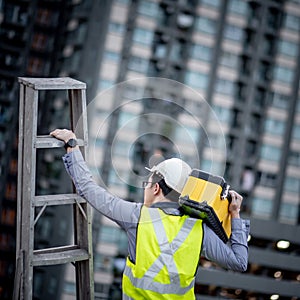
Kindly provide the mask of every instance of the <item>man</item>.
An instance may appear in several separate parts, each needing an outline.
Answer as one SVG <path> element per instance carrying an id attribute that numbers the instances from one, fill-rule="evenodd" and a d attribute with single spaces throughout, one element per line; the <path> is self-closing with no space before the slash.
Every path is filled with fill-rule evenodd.
<path id="1" fill-rule="evenodd" d="M 63 158 L 66 169 L 73 181 L 78 193 L 86 199 L 93 207 L 118 224 L 126 231 L 128 238 L 128 255 L 122 281 L 123 299 L 195 299 L 194 290 L 195 277 L 200 257 L 203 256 L 217 263 L 222 267 L 237 271 L 246 271 L 248 262 L 248 253 L 247 238 L 249 231 L 249 222 L 241 219 L 239 214 L 242 198 L 236 191 L 230 191 L 232 199 L 229 209 L 232 219 L 232 233 L 228 244 L 224 244 L 214 232 L 199 219 L 190 218 L 182 213 L 178 204 L 178 199 L 191 169 L 185 162 L 176 158 L 163 161 L 149 170 L 150 174 L 148 181 L 143 183 L 144 191 L 144 203 L 131 203 L 118 198 L 110 194 L 94 182 L 75 141 L 76 137 L 72 131 L 56 129 L 49 134 L 66 143 L 67 153 Z"/>

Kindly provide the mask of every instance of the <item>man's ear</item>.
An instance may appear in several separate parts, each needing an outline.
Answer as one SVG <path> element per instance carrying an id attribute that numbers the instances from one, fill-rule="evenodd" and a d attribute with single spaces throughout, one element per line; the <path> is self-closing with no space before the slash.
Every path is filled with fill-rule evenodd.
<path id="1" fill-rule="evenodd" d="M 155 183 L 154 190 L 154 195 L 158 195 L 159 194 L 161 189 L 158 183 Z"/>

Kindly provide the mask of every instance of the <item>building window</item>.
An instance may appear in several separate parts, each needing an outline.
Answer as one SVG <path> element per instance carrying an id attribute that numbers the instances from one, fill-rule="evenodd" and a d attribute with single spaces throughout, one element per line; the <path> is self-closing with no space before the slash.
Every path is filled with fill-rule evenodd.
<path id="1" fill-rule="evenodd" d="M 116 186 L 123 186 L 127 181 L 128 174 L 127 170 L 123 170 L 119 169 L 118 170 L 114 169 L 111 169 L 110 173 L 109 171 L 109 180 L 108 178 L 109 185 Z M 123 153 L 122 151 L 123 156 L 128 157 L 129 151 L 125 152 L 123 148 Z M 120 154 L 120 147 L 117 147 L 117 152 L 118 150 Z M 115 143 L 117 144 L 116 141 Z"/>
<path id="2" fill-rule="evenodd" d="M 300 166 L 300 152 L 298 151 L 294 151 L 290 150 L 289 157 L 289 161 L 288 161 L 290 165 Z"/>
<path id="3" fill-rule="evenodd" d="M 251 158 L 249 159 L 254 158 L 255 154 L 256 156 L 257 150 L 257 142 L 253 141 L 249 140 L 251 141 L 248 140 L 246 146 L 246 157 Z"/>
<path id="4" fill-rule="evenodd" d="M 280 40 L 278 44 L 278 52 L 283 55 L 289 56 L 295 58 L 297 57 L 299 51 L 298 48 L 298 44 L 293 42 L 284 40 Z"/>
<path id="5" fill-rule="evenodd" d="M 281 136 L 284 134 L 285 128 L 285 122 L 283 121 L 278 120 L 269 118 L 270 119 L 266 119 L 265 124 L 265 131 L 273 135 L 277 135 Z"/>
<path id="6" fill-rule="evenodd" d="M 12 80 L 7 79 L 2 77 L 2 79 L 0 76 L 0 95 L 3 96 L 7 97 L 8 90 L 9 91 L 11 91 L 13 88 L 14 81 Z"/>
<path id="7" fill-rule="evenodd" d="M 6 53 L 6 54 L 0 56 L 0 63 L 11 70 L 14 69 L 21 67 L 22 61 L 23 61 L 19 55 L 17 54 L 10 54 Z"/>
<path id="8" fill-rule="evenodd" d="M 121 229 L 117 227 L 102 225 L 100 230 L 99 233 L 98 241 L 101 242 L 115 243 L 117 242 L 119 237 L 119 233 Z"/>
<path id="9" fill-rule="evenodd" d="M 288 223 L 292 223 L 296 224 L 298 220 L 298 215 L 299 205 L 294 204 L 290 203 L 281 203 L 281 205 L 279 215 L 280 220 L 285 221 Z"/>
<path id="10" fill-rule="evenodd" d="M 243 115 L 242 111 L 241 111 L 237 109 L 233 109 L 232 113 L 232 117 L 231 126 L 235 128 L 240 128 L 242 124 L 243 119 Z"/>
<path id="11" fill-rule="evenodd" d="M 229 123 L 232 118 L 232 113 L 231 109 L 225 107 L 217 106 L 213 106 L 213 109 L 216 115 L 216 116 L 220 122 L 222 122 Z"/>
<path id="12" fill-rule="evenodd" d="M 113 144 L 113 148 L 112 150 L 113 154 L 118 156 L 119 157 L 123 157 L 127 158 L 130 154 L 131 146 L 131 144 L 127 142 L 119 140 L 116 140 Z M 125 125 L 127 124 L 123 125 L 126 126 L 126 130 L 129 127 L 134 127 L 134 130 L 137 126 L 137 121 L 132 122 L 128 123 L 130 125 Z M 120 184 L 120 178 L 116 178 L 116 184 Z"/>
<path id="13" fill-rule="evenodd" d="M 284 190 L 288 192 L 299 193 L 300 193 L 300 178 L 290 177 L 292 176 L 287 176 L 285 177 L 284 186 Z"/>
<path id="14" fill-rule="evenodd" d="M 175 40 L 172 45 L 170 49 L 170 59 L 176 62 L 182 60 L 183 55 L 185 51 L 184 52 L 186 43 L 176 40 Z"/>
<path id="15" fill-rule="evenodd" d="M 251 71 L 251 69 L 252 63 L 251 58 L 245 57 L 247 56 L 242 56 L 240 62 L 241 62 L 240 67 L 241 73 L 246 74 L 244 75 L 249 75 Z"/>
<path id="16" fill-rule="evenodd" d="M 207 172 L 210 172 L 211 171 L 211 167 L 212 163 L 211 160 L 203 159 L 201 161 L 201 169 Z"/>
<path id="17" fill-rule="evenodd" d="M 175 139 L 181 142 L 188 144 L 196 144 L 198 140 L 199 134 L 199 129 L 185 125 L 183 126 L 177 126 L 176 128 L 175 135 Z"/>
<path id="18" fill-rule="evenodd" d="M 224 34 L 225 39 L 234 40 L 232 41 L 242 42 L 244 37 L 244 33 L 243 29 L 237 26 L 229 24 L 228 23 L 225 27 Z"/>
<path id="19" fill-rule="evenodd" d="M 37 14 L 36 19 L 36 23 L 45 26 L 56 26 L 58 23 L 58 19 L 59 15 L 58 12 L 54 12 L 48 9 L 44 8 L 39 8 Z"/>
<path id="20" fill-rule="evenodd" d="M 267 24 L 269 28 L 275 30 L 280 26 L 281 22 L 281 17 L 282 17 L 281 13 L 278 9 L 274 8 L 269 8 L 267 12 Z"/>
<path id="21" fill-rule="evenodd" d="M 197 59 L 209 62 L 211 61 L 213 52 L 212 48 L 203 45 L 195 44 L 191 47 L 191 56 L 195 59 Z"/>
<path id="22" fill-rule="evenodd" d="M 221 134 L 209 133 L 207 137 L 207 139 L 205 139 L 205 146 L 211 149 L 224 149 L 224 148 L 226 144 L 224 140 L 224 136 Z"/>
<path id="23" fill-rule="evenodd" d="M 14 209 L 5 208 L 2 210 L 1 217 L 1 223 L 4 224 L 12 226 L 15 224 L 16 214 L 16 210 Z"/>
<path id="24" fill-rule="evenodd" d="M 83 50 L 79 49 L 76 49 L 69 45 L 67 45 L 65 49 L 66 49 L 65 55 L 66 54 L 63 67 L 65 71 L 69 72 L 73 72 L 75 73 L 79 70 L 80 66 L 81 52 Z M 69 55 L 68 50 L 68 46 L 70 46 L 71 51 Z"/>
<path id="25" fill-rule="evenodd" d="M 230 0 L 229 3 L 228 8 L 229 12 L 237 14 L 244 16 L 246 16 L 248 12 L 247 13 L 248 7 L 247 3 L 246 1 L 236 0 Z"/>
<path id="26" fill-rule="evenodd" d="M 5 233 L 0 233 L 0 249 L 5 250 L 11 250 L 15 248 L 15 240 L 11 234 Z"/>
<path id="27" fill-rule="evenodd" d="M 55 294 L 56 290 L 57 292 L 58 286 L 58 282 L 57 278 L 52 276 L 48 282 L 47 283 L 47 289 L 50 295 L 51 293 L 52 295 Z"/>
<path id="28" fill-rule="evenodd" d="M 78 26 L 76 30 L 71 31 L 68 35 L 67 43 L 70 44 L 75 44 L 80 45 L 85 42 L 87 31 L 87 24 L 85 23 L 81 23 L 80 26 Z"/>
<path id="29" fill-rule="evenodd" d="M 115 0 L 115 2 L 122 4 L 127 4 L 125 5 L 129 4 L 129 0 Z"/>
<path id="30" fill-rule="evenodd" d="M 112 86 L 113 88 L 114 82 L 110 80 L 108 80 L 103 79 L 99 81 L 99 86 L 98 88 L 100 91 L 111 88 Z"/>
<path id="31" fill-rule="evenodd" d="M 127 244 L 128 244 L 126 233 L 118 227 L 109 226 L 105 225 L 103 225 L 102 224 L 101 229 L 99 232 L 98 240 L 100 243 L 103 242 L 117 244 L 119 248 L 119 249 L 123 250 L 127 248 Z"/>
<path id="32" fill-rule="evenodd" d="M 27 8 L 18 5 L 10 4 L 7 2 L 4 5 L 1 0 L 0 4 L 0 8 L 1 8 L 1 2 L 4 7 L 4 16 L 6 21 L 16 24 L 24 26 L 27 24 L 29 13 L 26 9 Z"/>
<path id="33" fill-rule="evenodd" d="M 121 128 L 125 127 L 129 129 L 129 128 L 132 129 L 137 130 L 138 123 L 138 119 L 139 119 L 135 113 L 127 112 L 126 111 L 122 111 L 120 114 L 119 121 L 119 127 Z M 126 146 L 125 150 L 127 148 Z M 124 145 L 123 146 L 124 148 Z"/>
<path id="34" fill-rule="evenodd" d="M 274 73 L 273 71 L 274 80 L 277 80 L 285 83 L 289 83 L 291 84 L 293 82 L 294 74 L 293 70 L 292 70 L 288 68 L 279 66 L 275 66 L 274 69 Z"/>
<path id="35" fill-rule="evenodd" d="M 1 277 L 5 277 L 7 275 L 8 265 L 7 261 L 1 260 L 0 261 L 0 275 Z"/>
<path id="36" fill-rule="evenodd" d="M 201 5 L 215 7 L 217 8 L 220 7 L 221 4 L 221 0 L 201 0 Z"/>
<path id="37" fill-rule="evenodd" d="M 223 79 L 218 78 L 215 87 L 215 91 L 218 93 L 222 94 L 233 95 L 234 93 L 235 87 L 235 83 L 231 81 Z"/>
<path id="38" fill-rule="evenodd" d="M 64 292 L 67 294 L 75 295 L 76 293 L 76 287 L 75 282 L 65 282 L 64 285 Z"/>
<path id="39" fill-rule="evenodd" d="M 103 56 L 104 60 L 109 60 L 115 62 L 119 62 L 120 58 L 120 57 L 119 53 L 111 51 L 105 51 Z"/>
<path id="40" fill-rule="evenodd" d="M 138 8 L 138 12 L 143 15 L 153 18 L 159 13 L 158 11 L 158 7 L 157 3 L 151 1 L 143 0 L 141 1 L 140 2 Z"/>
<path id="41" fill-rule="evenodd" d="M 208 34 L 213 35 L 216 33 L 217 27 L 217 21 L 213 19 L 201 16 L 197 18 L 195 27 L 198 32 L 202 32 Z"/>
<path id="42" fill-rule="evenodd" d="M 270 105 L 275 107 L 278 108 L 283 109 L 287 109 L 289 105 L 289 96 L 274 92 L 273 91 L 270 95 Z"/>
<path id="43" fill-rule="evenodd" d="M 13 115 L 13 111 L 12 108 L 6 105 L 6 106 L 1 103 L 0 104 L 0 124 L 5 124 L 10 123 L 11 119 Z"/>
<path id="44" fill-rule="evenodd" d="M 300 124 L 295 124 L 293 127 L 292 136 L 293 138 L 299 141 L 300 139 Z"/>
<path id="45" fill-rule="evenodd" d="M 39 33 L 35 33 L 33 36 L 31 47 L 36 50 L 40 51 L 45 50 L 49 51 L 52 49 L 53 45 L 54 39 L 44 34 Z"/>
<path id="46" fill-rule="evenodd" d="M 9 165 L 9 172 L 12 174 L 16 175 L 18 171 L 18 163 L 17 159 L 15 159 L 11 158 Z M 12 187 L 13 186 L 12 190 L 16 189 L 16 184 L 11 182 Z M 16 195 L 16 191 L 15 192 L 14 190 L 13 195 Z M 8 183 L 5 185 L 8 186 Z M 15 199 L 15 197 L 11 198 L 14 199 Z"/>
<path id="47" fill-rule="evenodd" d="M 125 97 L 132 99 L 138 99 L 142 98 L 142 97 L 144 93 L 144 89 L 140 87 L 138 87 L 134 85 L 127 84 L 123 93 Z"/>
<path id="48" fill-rule="evenodd" d="M 113 257 L 98 253 L 96 253 L 94 260 L 95 273 L 96 272 L 106 272 L 108 273 L 112 271 L 113 261 Z"/>
<path id="49" fill-rule="evenodd" d="M 244 32 L 244 37 L 243 37 L 245 45 L 245 49 L 251 52 L 256 48 L 257 34 L 256 32 L 250 29 L 246 29 Z"/>
<path id="50" fill-rule="evenodd" d="M 254 197 L 252 203 L 252 208 L 251 213 L 253 216 L 264 217 L 269 217 L 271 216 L 272 206 L 272 202 L 270 199 L 266 199 L 258 197 Z"/>
<path id="51" fill-rule="evenodd" d="M 47 240 L 53 233 L 53 228 L 54 224 L 53 222 L 53 218 L 49 216 L 45 216 L 37 223 L 36 227 L 36 231 L 41 239 L 43 239 Z"/>
<path id="52" fill-rule="evenodd" d="M 128 63 L 128 69 L 138 72 L 143 73 L 147 73 L 149 63 L 148 60 L 145 59 L 140 57 L 132 56 L 131 56 Z"/>
<path id="53" fill-rule="evenodd" d="M 255 90 L 254 101 L 255 99 L 255 104 L 260 107 L 263 108 L 266 102 L 266 91 L 263 89 L 258 88 Z"/>
<path id="54" fill-rule="evenodd" d="M 133 41 L 137 43 L 143 44 L 149 46 L 152 44 L 153 40 L 153 33 L 152 31 L 140 28 L 136 28 L 134 31 L 133 36 Z"/>
<path id="55" fill-rule="evenodd" d="M 294 15 L 286 14 L 284 20 L 284 27 L 288 28 L 286 29 L 294 30 L 298 32 L 300 31 L 300 19 L 299 17 Z"/>
<path id="56" fill-rule="evenodd" d="M 220 65 L 222 65 L 231 68 L 236 69 L 238 66 L 239 60 L 239 56 L 237 54 L 230 52 L 222 51 L 222 53 L 220 59 Z"/>
<path id="57" fill-rule="evenodd" d="M 259 66 L 255 71 L 255 76 L 256 80 L 260 82 L 261 81 L 267 81 L 272 79 L 272 75 L 271 68 L 270 64 L 265 62 L 260 62 Z"/>
<path id="58" fill-rule="evenodd" d="M 35 295 L 40 295 L 42 293 L 43 285 L 44 280 L 43 273 L 39 272 L 36 272 L 34 275 L 33 293 Z"/>
<path id="59" fill-rule="evenodd" d="M 110 33 L 115 33 L 119 35 L 123 35 L 125 31 L 125 28 L 123 24 L 115 22 L 110 22 L 109 25 L 108 29 Z"/>
<path id="60" fill-rule="evenodd" d="M 30 59 L 29 57 L 28 67 L 27 65 L 27 70 L 30 75 L 40 75 L 42 74 L 45 67 L 45 61 L 39 58 L 35 57 L 31 57 Z"/>
<path id="61" fill-rule="evenodd" d="M 279 162 L 281 155 L 281 149 L 275 146 L 267 145 L 262 145 L 261 148 L 260 156 L 261 158 L 266 160 Z"/>
<path id="62" fill-rule="evenodd" d="M 269 35 L 265 35 L 263 40 L 262 43 L 262 48 L 265 55 L 273 55 L 274 52 L 276 48 L 275 45 L 276 45 L 274 36 Z"/>
<path id="63" fill-rule="evenodd" d="M 265 186 L 268 187 L 274 187 L 276 186 L 277 174 L 265 172 L 261 171 L 263 172 L 259 172 L 258 175 L 259 185 Z"/>
<path id="64" fill-rule="evenodd" d="M 205 74 L 197 72 L 191 71 L 187 71 L 185 75 L 185 84 L 194 88 L 206 89 L 208 82 L 208 76 Z"/>
<path id="65" fill-rule="evenodd" d="M 154 56 L 158 58 L 165 58 L 167 53 L 167 45 L 164 43 L 158 43 L 156 44 L 155 45 L 154 52 Z"/>

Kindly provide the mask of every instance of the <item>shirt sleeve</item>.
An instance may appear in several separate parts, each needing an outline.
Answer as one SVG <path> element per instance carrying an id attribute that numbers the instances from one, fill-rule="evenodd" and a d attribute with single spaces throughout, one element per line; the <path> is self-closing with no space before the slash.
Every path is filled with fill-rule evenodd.
<path id="1" fill-rule="evenodd" d="M 232 219 L 232 230 L 230 238 L 227 244 L 226 244 L 215 234 L 211 228 L 204 224 L 204 230 L 203 245 L 201 254 L 209 260 L 213 261 L 219 264 L 221 267 L 236 271 L 246 271 L 248 263 L 248 247 L 247 240 L 249 232 L 250 226 L 250 220 L 236 219 Z"/>
<path id="2" fill-rule="evenodd" d="M 77 193 L 89 202 L 94 208 L 107 217 L 113 220 L 125 230 L 132 226 L 133 223 L 137 223 L 137 218 L 142 204 L 136 203 L 128 202 L 111 194 L 101 187 L 92 179 L 92 175 L 89 170 L 84 160 L 80 150 L 73 150 L 73 151 L 64 155 L 63 159 L 67 173 L 70 175 L 75 186 Z"/>

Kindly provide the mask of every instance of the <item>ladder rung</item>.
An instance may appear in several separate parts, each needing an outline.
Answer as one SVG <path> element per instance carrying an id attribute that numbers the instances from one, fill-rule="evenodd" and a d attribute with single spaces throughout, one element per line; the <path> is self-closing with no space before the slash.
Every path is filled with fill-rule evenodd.
<path id="1" fill-rule="evenodd" d="M 33 266 L 45 266 L 50 265 L 63 264 L 72 262 L 88 260 L 90 257 L 87 250 L 78 248 L 78 246 L 74 245 L 58 247 L 38 250 L 34 250 L 33 255 L 33 260 L 32 262 Z"/>
<path id="2" fill-rule="evenodd" d="M 69 77 L 53 78 L 29 78 L 19 77 L 18 79 L 20 83 L 37 90 L 55 90 L 82 89 L 86 89 L 86 84 L 84 83 Z"/>
<path id="3" fill-rule="evenodd" d="M 48 135 L 42 136 L 42 135 L 36 137 L 34 145 L 35 148 L 57 148 L 62 147 L 64 146 L 64 142 Z M 80 146 L 86 146 L 86 143 L 81 139 L 77 139 L 79 147 Z"/>
<path id="4" fill-rule="evenodd" d="M 77 194 L 58 194 L 56 195 L 47 195 L 35 196 L 33 200 L 33 205 L 36 207 L 47 205 L 51 206 L 52 205 L 60 205 L 71 204 L 80 203 L 84 203 L 87 201 Z"/>

